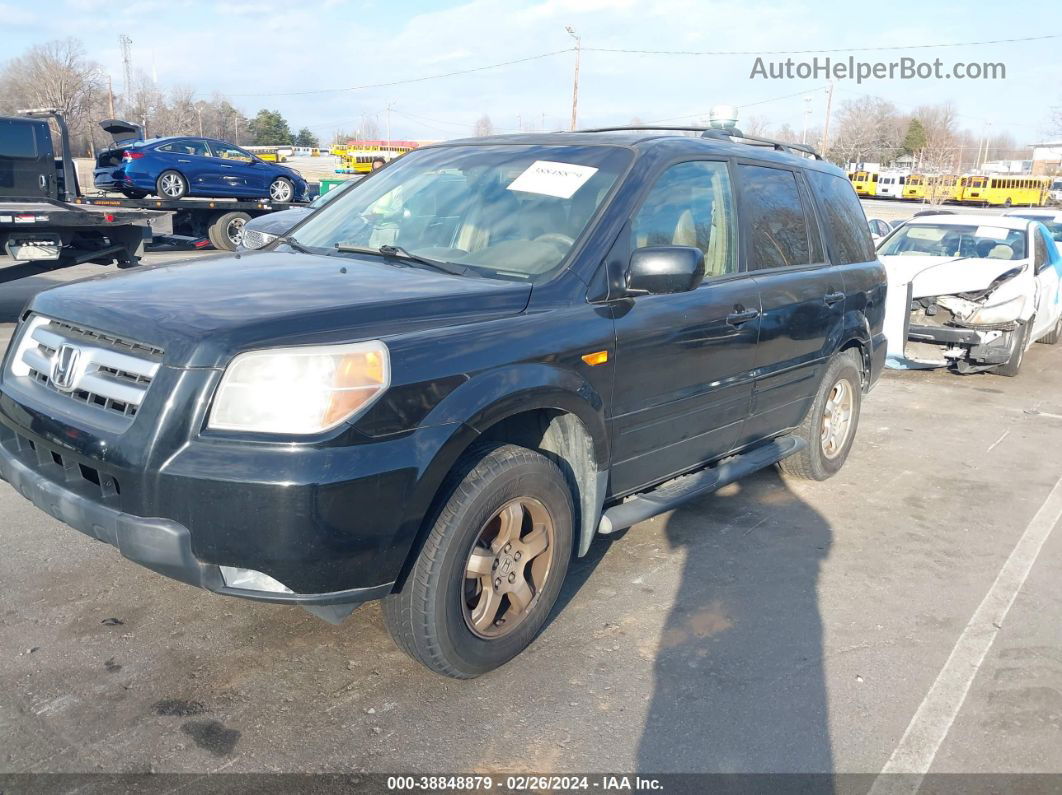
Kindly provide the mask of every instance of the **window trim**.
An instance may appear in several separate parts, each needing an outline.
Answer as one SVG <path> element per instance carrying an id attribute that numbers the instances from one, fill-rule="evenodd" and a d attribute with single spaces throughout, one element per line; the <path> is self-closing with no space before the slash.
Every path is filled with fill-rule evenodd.
<path id="1" fill-rule="evenodd" d="M 740 201 L 736 187 L 734 158 L 718 154 L 707 154 L 703 156 L 680 155 L 662 162 L 659 167 L 647 182 L 637 197 L 620 234 L 626 254 L 624 268 L 624 276 L 629 265 L 630 258 L 637 249 L 632 246 L 630 239 L 633 221 L 641 211 L 648 197 L 666 172 L 678 165 L 695 162 L 707 162 L 722 163 L 726 168 L 732 197 L 733 217 L 731 223 L 735 248 L 736 270 L 731 273 L 713 276 L 705 275 L 701 283 L 693 292 L 707 286 L 729 281 L 750 275 L 744 267 L 744 244 L 741 220 Z"/>
<path id="2" fill-rule="evenodd" d="M 779 266 L 768 268 L 752 269 L 747 259 L 747 254 L 752 249 L 748 237 L 751 230 L 747 220 L 748 214 L 743 192 L 739 187 L 738 191 L 739 211 L 739 222 L 741 227 L 742 247 L 744 256 L 742 264 L 743 271 L 753 276 L 767 275 L 775 273 L 790 273 L 817 270 L 831 265 L 831 255 L 822 237 L 822 231 L 811 193 L 806 196 L 801 193 L 803 169 L 796 166 L 742 157 L 735 158 L 734 171 L 737 172 L 740 165 L 763 167 L 791 173 L 794 177 L 805 218 L 808 235 L 809 257 L 812 253 L 811 227 L 808 221 L 808 203 L 811 203 L 811 217 L 819 231 L 820 241 L 825 261 L 795 265 Z"/>

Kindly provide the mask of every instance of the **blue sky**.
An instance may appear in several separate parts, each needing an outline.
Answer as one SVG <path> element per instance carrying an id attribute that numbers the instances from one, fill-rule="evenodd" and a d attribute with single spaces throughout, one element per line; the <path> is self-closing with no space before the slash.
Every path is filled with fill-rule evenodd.
<path id="1" fill-rule="evenodd" d="M 33 3 L 0 1 L 0 56 L 14 55 L 33 44 L 70 35 L 81 38 L 90 56 L 104 65 L 120 90 L 122 73 L 117 38 L 121 32 L 132 37 L 135 66 L 156 74 L 162 86 L 183 85 L 208 98 L 215 90 L 228 94 L 250 116 L 260 107 L 278 108 L 294 127 L 309 126 L 326 139 L 336 129 L 352 129 L 363 115 L 376 117 L 383 131 L 389 103 L 392 137 L 442 138 L 470 134 L 473 121 L 486 112 L 498 130 L 565 127 L 570 113 L 573 54 L 567 53 L 483 72 L 384 88 L 282 96 L 267 95 L 379 83 L 461 70 L 567 48 L 573 43 L 564 26 L 573 25 L 586 47 L 745 51 L 888 46 L 972 41 L 1062 33 L 1056 2 L 910 2 L 874 3 L 777 1 L 764 3 L 692 0 L 475 0 L 471 2 L 376 2 L 372 0 L 236 0 L 216 3 L 149 0 L 54 0 Z M 723 102 L 744 106 L 741 114 L 800 129 L 806 94 L 811 96 L 812 125 L 820 123 L 824 113 L 824 80 L 750 80 L 755 56 L 634 55 L 585 51 L 581 68 L 580 124 L 625 123 L 633 117 L 674 122 Z M 1021 144 L 1042 138 L 1051 106 L 1062 104 L 1062 38 L 1017 44 L 882 52 L 852 52 L 859 59 L 888 60 L 907 55 L 926 60 L 1004 62 L 1008 78 L 996 81 L 884 80 L 838 82 L 834 103 L 863 94 L 882 96 L 904 109 L 950 99 L 956 104 L 962 126 L 979 133 L 991 121 L 993 131 L 1008 129 Z"/>

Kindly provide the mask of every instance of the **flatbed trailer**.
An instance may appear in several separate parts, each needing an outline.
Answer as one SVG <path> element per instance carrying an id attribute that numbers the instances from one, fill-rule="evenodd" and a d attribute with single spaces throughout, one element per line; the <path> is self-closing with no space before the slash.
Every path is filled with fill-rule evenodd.
<path id="1" fill-rule="evenodd" d="M 231 251 L 238 247 L 242 234 L 243 225 L 251 218 L 277 211 L 306 206 L 303 202 L 278 203 L 263 199 L 214 199 L 187 197 L 180 199 L 147 198 L 133 199 L 118 195 L 101 194 L 89 196 L 78 196 L 73 203 L 89 208 L 135 211 L 151 210 L 160 214 L 151 220 L 152 238 L 158 242 L 176 237 L 200 241 L 209 240 L 215 249 Z"/>

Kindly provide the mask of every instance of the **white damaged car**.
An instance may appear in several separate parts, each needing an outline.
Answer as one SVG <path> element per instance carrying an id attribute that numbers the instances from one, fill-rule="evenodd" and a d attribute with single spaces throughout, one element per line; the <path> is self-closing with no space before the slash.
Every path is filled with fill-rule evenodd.
<path id="1" fill-rule="evenodd" d="M 876 251 L 887 270 L 888 284 L 885 330 L 888 340 L 887 366 L 898 369 L 949 367 L 960 373 L 987 371 L 1016 376 L 1026 351 L 1034 341 L 1056 344 L 1062 336 L 1062 257 L 1047 229 L 1038 221 L 1014 217 L 967 214 L 942 214 L 915 217 L 894 231 L 879 244 Z"/>

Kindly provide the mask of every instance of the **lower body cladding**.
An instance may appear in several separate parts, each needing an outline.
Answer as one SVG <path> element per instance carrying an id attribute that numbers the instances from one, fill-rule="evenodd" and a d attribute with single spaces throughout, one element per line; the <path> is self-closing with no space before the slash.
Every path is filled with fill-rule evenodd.
<path id="1" fill-rule="evenodd" d="M 36 506 L 80 532 L 116 547 L 123 556 L 165 576 L 221 594 L 303 607 L 323 619 L 337 624 L 361 603 L 390 594 L 420 525 L 405 522 L 398 509 L 409 507 L 418 477 L 424 473 L 417 456 L 455 433 L 446 425 L 384 442 L 312 451 L 325 457 L 302 471 L 321 476 L 320 466 L 343 479 L 296 483 L 284 480 L 283 473 L 293 471 L 283 457 L 242 450 L 254 460 L 240 464 L 239 454 L 228 446 L 179 453 L 152 486 L 139 480 L 137 473 L 105 465 L 51 438 L 8 425 L 9 412 L 0 412 L 0 476 Z M 145 504 L 129 494 L 141 488 L 159 508 L 128 512 L 122 503 Z M 333 456 L 346 455 L 343 465 Z"/>

